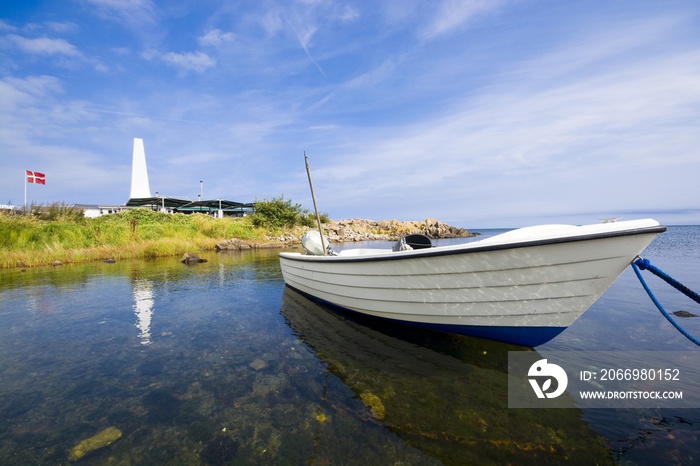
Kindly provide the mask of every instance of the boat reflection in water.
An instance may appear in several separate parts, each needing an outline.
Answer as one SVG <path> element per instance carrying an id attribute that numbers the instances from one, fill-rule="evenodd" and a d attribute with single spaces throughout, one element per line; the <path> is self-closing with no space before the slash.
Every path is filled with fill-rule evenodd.
<path id="1" fill-rule="evenodd" d="M 398 324 L 389 324 L 379 319 L 353 315 L 352 320 L 328 310 L 288 287 L 284 290 L 281 312 L 294 332 L 327 364 L 328 370 L 354 391 L 367 407 L 365 414 L 369 421 L 384 425 L 413 447 L 447 464 L 561 464 L 597 464 L 613 462 L 604 440 L 591 430 L 578 408 L 558 409 L 508 409 L 508 351 L 523 351 L 522 347 L 462 336 L 424 330 Z"/>

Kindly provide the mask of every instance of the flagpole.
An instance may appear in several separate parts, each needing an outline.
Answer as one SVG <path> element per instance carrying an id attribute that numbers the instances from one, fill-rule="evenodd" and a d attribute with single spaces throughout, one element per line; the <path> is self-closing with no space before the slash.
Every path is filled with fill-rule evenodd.
<path id="1" fill-rule="evenodd" d="M 26 214 L 27 208 L 27 177 L 26 170 L 23 171 L 25 171 L 24 176 L 24 210 Z"/>

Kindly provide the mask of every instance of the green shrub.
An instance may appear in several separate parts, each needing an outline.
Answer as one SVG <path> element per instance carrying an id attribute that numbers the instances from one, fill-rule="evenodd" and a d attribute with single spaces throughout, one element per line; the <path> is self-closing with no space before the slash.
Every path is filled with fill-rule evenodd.
<path id="1" fill-rule="evenodd" d="M 315 214 L 309 211 L 302 219 L 302 224 L 303 226 L 315 228 L 317 226 L 317 222 Z M 328 214 L 323 213 L 319 213 L 319 216 L 321 223 L 330 223 L 331 221 Z"/>
<path id="2" fill-rule="evenodd" d="M 266 199 L 260 201 L 256 199 L 255 206 L 255 212 L 251 217 L 254 226 L 272 229 L 288 227 L 293 227 L 297 225 L 303 225 L 306 217 L 308 217 L 308 210 L 303 208 L 300 204 L 293 204 L 291 200 L 285 200 L 283 195 L 270 200 Z"/>

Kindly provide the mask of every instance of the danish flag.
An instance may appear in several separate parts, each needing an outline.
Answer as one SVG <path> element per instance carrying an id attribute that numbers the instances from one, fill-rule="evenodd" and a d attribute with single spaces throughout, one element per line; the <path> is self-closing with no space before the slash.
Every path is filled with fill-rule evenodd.
<path id="1" fill-rule="evenodd" d="M 44 173 L 36 172 L 37 171 L 31 172 L 33 171 L 26 170 L 27 180 L 28 183 L 33 183 L 45 185 L 46 184 L 45 177 Z"/>

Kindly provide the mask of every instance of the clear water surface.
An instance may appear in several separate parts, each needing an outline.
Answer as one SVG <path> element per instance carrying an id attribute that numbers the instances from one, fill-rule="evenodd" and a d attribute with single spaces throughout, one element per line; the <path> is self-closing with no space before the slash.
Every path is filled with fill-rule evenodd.
<path id="1" fill-rule="evenodd" d="M 4 465 L 67 464 L 70 448 L 110 426 L 123 432 L 118 441 L 85 455 L 77 464 L 147 465 L 298 464 L 667 464 L 698 464 L 700 453 L 700 409 L 655 410 L 507 409 L 507 351 L 521 348 L 482 340 L 343 318 L 284 288 L 276 250 L 204 255 L 209 262 L 187 267 L 175 258 L 0 271 L 0 463 Z M 654 308 L 630 268 L 572 327 L 538 350 L 700 350 L 671 327 Z M 646 250 L 644 257 L 697 291 L 700 287 L 700 227 L 671 227 Z M 667 310 L 700 313 L 693 302 L 667 286 L 649 279 Z M 700 319 L 685 318 L 680 322 L 692 333 L 700 336 Z M 382 243 L 343 246 L 382 247 Z"/>

